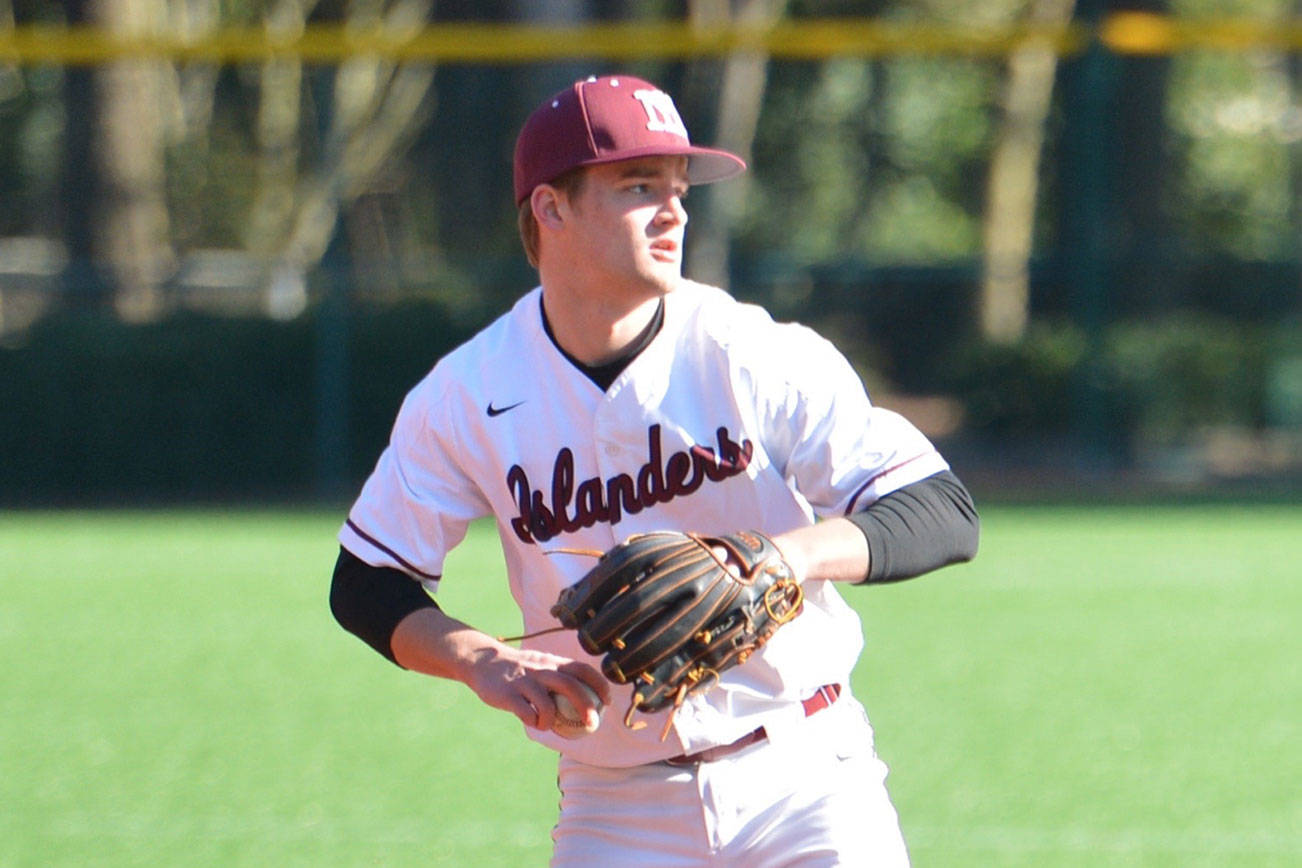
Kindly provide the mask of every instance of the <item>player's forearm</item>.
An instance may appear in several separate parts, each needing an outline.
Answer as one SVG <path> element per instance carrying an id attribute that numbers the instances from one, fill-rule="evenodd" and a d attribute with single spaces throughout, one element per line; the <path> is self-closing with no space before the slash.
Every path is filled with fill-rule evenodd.
<path id="1" fill-rule="evenodd" d="M 460 681 L 469 684 L 475 667 L 486 659 L 498 653 L 502 645 L 496 639 L 448 615 L 438 608 L 426 608 L 412 612 L 400 621 L 394 630 L 390 642 L 395 660 L 401 667 L 417 672 Z"/>
<path id="2" fill-rule="evenodd" d="M 771 537 L 799 580 L 862 581 L 869 569 L 869 553 L 866 538 L 860 529 L 846 519 L 836 518 L 790 531 Z"/>
<path id="3" fill-rule="evenodd" d="M 398 570 L 366 564 L 345 549 L 341 549 L 333 578 L 330 599 L 332 612 L 341 625 L 397 665 L 418 672 L 457 680 L 470 685 L 487 664 L 515 654 L 514 649 L 444 613 L 425 592 L 420 583 Z"/>

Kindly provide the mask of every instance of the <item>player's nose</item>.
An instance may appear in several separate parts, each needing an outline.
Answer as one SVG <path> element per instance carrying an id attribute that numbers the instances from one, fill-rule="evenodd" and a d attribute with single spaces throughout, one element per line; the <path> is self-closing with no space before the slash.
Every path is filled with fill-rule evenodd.
<path id="1" fill-rule="evenodd" d="M 688 217 L 681 196 L 676 193 L 670 193 L 662 202 L 656 216 L 657 222 L 666 225 L 686 224 Z"/>

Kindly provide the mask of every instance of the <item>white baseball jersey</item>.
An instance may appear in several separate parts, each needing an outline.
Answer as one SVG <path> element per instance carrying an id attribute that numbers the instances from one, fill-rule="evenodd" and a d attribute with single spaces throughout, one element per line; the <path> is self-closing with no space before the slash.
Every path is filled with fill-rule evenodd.
<path id="1" fill-rule="evenodd" d="M 775 323 L 763 309 L 738 302 L 721 290 L 686 281 L 666 297 L 663 328 L 605 392 L 563 356 L 544 330 L 538 287 L 485 330 L 441 360 L 405 399 L 388 445 L 339 534 L 341 545 L 372 565 L 402 569 L 436 592 L 446 553 L 461 541 L 471 520 L 495 515 L 514 599 L 521 609 L 525 633 L 557 626 L 549 611 L 561 590 L 579 579 L 594 563 L 585 556 L 544 553 L 561 547 L 606 550 L 632 533 L 668 529 L 723 533 L 752 528 L 772 535 L 861 509 L 890 491 L 949 468 L 924 435 L 898 414 L 872 406 L 858 376 L 834 346 L 803 326 Z M 585 764 L 614 767 L 638 765 L 732 741 L 762 725 L 776 743 L 804 717 L 800 701 L 825 683 L 847 684 L 863 643 L 860 621 L 829 582 L 808 581 L 803 612 L 748 661 L 725 672 L 718 684 L 687 699 L 666 742 L 659 741 L 666 711 L 649 717 L 640 731 L 623 726 L 630 687 L 614 686 L 615 703 L 594 735 L 573 741 L 526 727 L 527 735 Z M 526 646 L 601 665 L 581 649 L 572 630 L 526 640 Z"/>

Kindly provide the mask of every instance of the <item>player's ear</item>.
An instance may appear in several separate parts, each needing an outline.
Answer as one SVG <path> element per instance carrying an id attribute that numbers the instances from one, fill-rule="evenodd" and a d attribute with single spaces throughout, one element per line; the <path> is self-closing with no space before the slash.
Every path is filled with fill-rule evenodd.
<path id="1" fill-rule="evenodd" d="M 548 184 L 541 184 L 532 191 L 530 202 L 532 211 L 537 221 L 551 229 L 558 229 L 563 222 L 561 198 L 564 194 L 556 188 Z"/>

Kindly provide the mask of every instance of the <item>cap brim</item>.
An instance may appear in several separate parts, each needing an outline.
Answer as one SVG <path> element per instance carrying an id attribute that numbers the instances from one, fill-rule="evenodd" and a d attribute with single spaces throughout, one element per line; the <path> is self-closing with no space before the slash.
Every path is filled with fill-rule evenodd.
<path id="1" fill-rule="evenodd" d="M 734 177 L 746 170 L 747 164 L 739 157 L 727 151 L 690 145 L 685 145 L 680 148 L 669 149 L 662 146 L 658 146 L 624 150 L 617 153 L 606 154 L 581 162 L 580 166 L 590 166 L 654 156 L 685 156 L 689 158 L 688 169 L 688 181 L 694 185 L 714 183 Z"/>
<path id="2" fill-rule="evenodd" d="M 695 148 L 689 155 L 689 165 L 688 169 L 689 181 L 693 184 L 706 184 L 729 179 L 738 175 L 747 169 L 747 165 L 741 158 L 726 151 L 706 148 Z"/>

